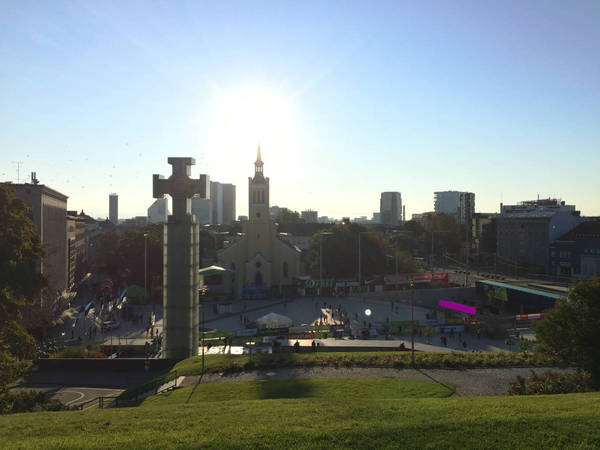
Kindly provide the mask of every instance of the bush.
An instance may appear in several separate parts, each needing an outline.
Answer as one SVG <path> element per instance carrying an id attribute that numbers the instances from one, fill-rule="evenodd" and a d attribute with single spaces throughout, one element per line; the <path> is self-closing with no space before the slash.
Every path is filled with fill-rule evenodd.
<path id="1" fill-rule="evenodd" d="M 573 373 L 559 373 L 550 371 L 546 371 L 540 375 L 531 370 L 530 375 L 528 380 L 518 375 L 517 380 L 512 383 L 508 391 L 508 395 L 531 395 L 554 394 L 577 393 L 586 392 L 590 386 L 590 374 L 586 372 L 580 371 Z"/>
<path id="2" fill-rule="evenodd" d="M 62 350 L 59 351 L 56 355 L 57 358 L 105 358 L 108 356 L 101 352 L 93 346 L 88 345 L 88 348 L 80 347 L 66 347 Z"/>
<path id="3" fill-rule="evenodd" d="M 7 392 L 1 395 L 0 396 L 0 414 L 5 414 L 29 412 L 48 411 L 54 411 L 67 410 L 71 409 L 57 400 L 49 399 L 44 392 L 32 391 L 21 391 L 19 392 Z"/>

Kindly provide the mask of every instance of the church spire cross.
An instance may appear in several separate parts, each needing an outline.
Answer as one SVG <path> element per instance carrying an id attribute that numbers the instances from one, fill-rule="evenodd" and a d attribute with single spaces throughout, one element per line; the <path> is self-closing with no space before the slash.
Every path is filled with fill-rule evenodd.
<path id="1" fill-rule="evenodd" d="M 172 174 L 167 180 L 157 174 L 153 174 L 153 198 L 163 198 L 165 194 L 169 194 L 172 198 L 173 208 L 173 215 L 176 220 L 183 219 L 191 213 L 191 197 L 199 193 L 201 198 L 207 198 L 210 192 L 208 175 L 201 174 L 199 179 L 195 180 L 190 178 L 191 170 L 191 166 L 196 164 L 194 158 L 186 157 L 170 157 L 167 162 L 172 165 Z"/>

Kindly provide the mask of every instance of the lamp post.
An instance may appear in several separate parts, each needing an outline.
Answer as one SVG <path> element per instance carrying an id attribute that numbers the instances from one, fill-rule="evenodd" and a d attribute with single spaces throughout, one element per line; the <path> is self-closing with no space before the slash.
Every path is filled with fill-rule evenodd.
<path id="1" fill-rule="evenodd" d="M 147 249 L 148 233 L 144 233 L 144 286 L 144 293 L 147 299 L 148 293 L 147 272 L 147 266 L 148 268 L 147 259 Z M 153 313 L 154 311 L 154 301 L 153 303 Z"/>
<path id="2" fill-rule="evenodd" d="M 410 284 L 409 284 L 411 291 L 411 359 L 413 367 L 414 367 L 415 362 L 414 337 L 414 281 L 410 279 Z"/>
<path id="3" fill-rule="evenodd" d="M 431 257 L 430 262 L 432 277 L 433 279 L 434 267 L 434 233 L 447 233 L 451 232 L 448 230 L 431 230 Z"/>
<path id="4" fill-rule="evenodd" d="M 330 232 L 321 232 L 320 235 L 320 242 L 319 263 L 319 280 L 323 279 L 322 273 L 323 265 L 323 235 L 331 235 L 334 233 Z M 321 280 L 318 289 L 319 295 L 321 295 Z"/>

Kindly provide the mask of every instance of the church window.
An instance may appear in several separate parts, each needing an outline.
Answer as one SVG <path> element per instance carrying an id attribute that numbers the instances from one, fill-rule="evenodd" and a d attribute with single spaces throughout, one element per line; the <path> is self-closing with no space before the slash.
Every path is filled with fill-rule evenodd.
<path id="1" fill-rule="evenodd" d="M 257 212 L 256 215 L 257 218 L 260 218 L 261 214 L 260 212 Z"/>
<path id="2" fill-rule="evenodd" d="M 286 260 L 283 264 L 283 277 L 286 278 L 288 277 L 288 274 L 289 270 L 287 261 Z"/>
<path id="3" fill-rule="evenodd" d="M 260 268 L 261 266 L 261 262 L 259 261 L 257 261 L 255 265 L 256 265 L 257 268 Z"/>
<path id="4" fill-rule="evenodd" d="M 257 271 L 255 275 L 255 285 L 258 286 L 262 286 L 263 282 L 262 275 L 260 271 Z"/>

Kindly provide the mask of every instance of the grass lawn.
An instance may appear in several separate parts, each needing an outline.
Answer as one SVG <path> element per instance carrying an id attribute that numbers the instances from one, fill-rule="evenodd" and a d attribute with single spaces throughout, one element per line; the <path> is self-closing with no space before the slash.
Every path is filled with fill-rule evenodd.
<path id="1" fill-rule="evenodd" d="M 411 366 L 411 357 L 410 352 L 334 352 L 312 353 L 282 353 L 253 355 L 251 361 L 248 355 L 205 355 L 205 369 L 207 373 L 232 372 L 238 372 L 257 369 L 265 369 L 285 367 L 308 367 L 321 366 L 344 367 L 380 367 L 407 368 Z M 482 353 L 451 352 L 447 353 L 417 352 L 415 356 L 416 366 L 420 368 L 469 368 L 533 366 L 553 365 L 551 361 L 542 359 L 531 353 L 502 352 Z M 172 369 L 177 371 L 177 375 L 197 375 L 201 373 L 201 356 L 186 359 L 176 364 Z"/>
<path id="2" fill-rule="evenodd" d="M 388 378 L 310 378 L 308 379 L 263 381 L 225 382 L 201 384 L 195 387 L 191 386 L 160 395 L 146 398 L 142 403 L 144 407 L 152 405 L 169 405 L 189 402 L 215 402 L 233 400 L 253 400 L 287 398 L 375 399 L 442 397 L 449 397 L 455 390 L 433 382 L 418 380 L 403 380 Z"/>
<path id="3" fill-rule="evenodd" d="M 440 448 L 600 448 L 600 393 L 587 393 L 547 396 L 487 397 L 471 398 L 308 398 L 253 400 L 234 400 L 177 404 L 149 403 L 137 408 L 18 414 L 0 417 L 0 441 L 2 448 L 166 448 L 178 446 L 217 448 L 249 447 L 254 448 Z"/>

